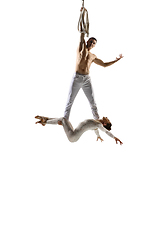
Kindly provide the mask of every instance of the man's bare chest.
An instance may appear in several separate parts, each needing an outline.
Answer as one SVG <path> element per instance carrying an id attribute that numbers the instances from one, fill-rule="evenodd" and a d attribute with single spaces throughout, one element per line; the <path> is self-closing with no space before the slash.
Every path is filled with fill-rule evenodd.
<path id="1" fill-rule="evenodd" d="M 95 58 L 93 54 L 87 51 L 86 52 L 84 51 L 85 52 L 80 52 L 79 55 L 79 60 L 81 61 L 82 60 L 83 61 L 84 60 L 88 62 L 92 62 L 94 59 Z"/>

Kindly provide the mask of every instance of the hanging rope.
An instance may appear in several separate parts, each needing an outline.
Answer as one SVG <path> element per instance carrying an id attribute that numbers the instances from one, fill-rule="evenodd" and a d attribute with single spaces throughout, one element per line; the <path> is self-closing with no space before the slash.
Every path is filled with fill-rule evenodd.
<path id="1" fill-rule="evenodd" d="M 89 37 L 89 22 L 88 13 L 87 9 L 84 8 L 84 0 L 82 0 L 82 8 L 79 19 L 78 24 L 78 31 L 81 33 L 87 34 L 87 37 Z"/>

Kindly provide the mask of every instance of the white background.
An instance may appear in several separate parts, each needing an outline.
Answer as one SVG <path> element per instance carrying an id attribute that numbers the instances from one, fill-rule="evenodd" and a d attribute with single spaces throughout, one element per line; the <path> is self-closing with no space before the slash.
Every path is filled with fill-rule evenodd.
<path id="1" fill-rule="evenodd" d="M 91 77 L 100 116 L 107 116 L 112 122 L 112 133 L 123 142 L 123 146 L 117 145 L 113 139 L 101 132 L 104 142 L 97 142 L 93 131 L 86 132 L 77 143 L 69 143 L 61 126 L 50 126 L 43 127 L 35 124 L 34 116 L 38 114 L 50 117 L 62 117 L 63 115 L 71 79 L 75 68 L 76 49 L 79 41 L 77 26 L 81 1 L 69 0 L 49 1 L 36 0 L 18 1 L 2 0 L 0 6 L 0 45 L 1 85 L 0 92 L 1 108 L 0 195 L 0 216 L 1 226 L 0 239 L 5 240 L 60 240 L 64 239 L 75 240 L 122 240 L 153 240 L 160 240 L 160 195 L 159 112 L 159 82 L 160 78 L 159 69 L 160 43 L 159 26 L 159 2 L 155 0 L 151 1 L 134 0 L 136 1 L 118 0 L 109 1 L 101 0 L 97 1 L 85 0 L 85 6 L 89 12 L 90 28 L 90 36 L 98 38 L 97 46 L 92 51 L 99 58 L 107 62 L 115 59 L 121 53 L 125 55 L 123 59 L 108 68 L 103 68 L 94 64 L 91 67 Z M 83 119 L 92 118 L 90 106 L 84 94 L 80 91 L 71 110 L 70 120 L 75 128 Z"/>

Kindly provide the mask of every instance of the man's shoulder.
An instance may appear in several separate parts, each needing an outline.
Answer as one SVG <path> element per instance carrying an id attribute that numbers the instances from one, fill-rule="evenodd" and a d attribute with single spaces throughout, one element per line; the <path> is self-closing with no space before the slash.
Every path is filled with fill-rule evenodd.
<path id="1" fill-rule="evenodd" d="M 90 55 L 94 61 L 95 57 L 96 58 L 98 57 L 94 54 L 90 52 Z"/>

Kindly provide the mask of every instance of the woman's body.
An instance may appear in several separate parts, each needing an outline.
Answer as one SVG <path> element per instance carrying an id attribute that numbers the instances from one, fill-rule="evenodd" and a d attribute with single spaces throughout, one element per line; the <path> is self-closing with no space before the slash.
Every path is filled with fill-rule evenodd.
<path id="1" fill-rule="evenodd" d="M 88 119 L 80 123 L 76 129 L 73 129 L 72 125 L 71 124 L 67 119 L 63 118 L 49 118 L 38 116 L 34 117 L 38 119 L 41 120 L 35 123 L 41 123 L 44 127 L 47 124 L 57 124 L 62 125 L 69 141 L 71 142 L 75 142 L 79 140 L 79 139 L 83 133 L 89 130 L 94 130 L 97 136 L 97 141 L 99 138 L 102 142 L 103 141 L 99 134 L 98 128 L 104 132 L 111 137 L 115 139 L 116 143 L 119 141 L 121 145 L 123 143 L 111 133 L 108 130 L 112 129 L 111 128 L 111 124 L 108 118 L 104 118 L 100 120 Z M 107 126 L 107 129 L 106 128 Z"/>

